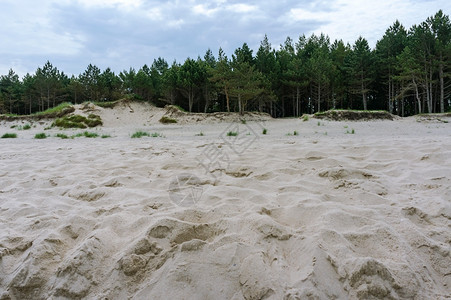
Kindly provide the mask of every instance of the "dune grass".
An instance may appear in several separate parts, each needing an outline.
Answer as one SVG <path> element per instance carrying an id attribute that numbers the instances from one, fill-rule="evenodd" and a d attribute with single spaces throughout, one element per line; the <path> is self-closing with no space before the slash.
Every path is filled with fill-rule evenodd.
<path id="1" fill-rule="evenodd" d="M 44 133 L 39 133 L 35 135 L 34 138 L 37 139 L 46 139 L 47 137 L 48 136 Z"/>
<path id="2" fill-rule="evenodd" d="M 67 135 L 62 133 L 59 133 L 55 135 L 57 137 L 63 139 L 69 139 L 69 135 L 68 137 Z"/>
<path id="3" fill-rule="evenodd" d="M 79 115 L 66 116 L 59 118 L 53 122 L 52 126 L 54 126 L 62 128 L 77 128 L 84 129 L 90 127 L 90 128 L 98 126 L 103 124 L 102 120 L 101 120 L 100 116 L 93 114 L 91 114 L 87 117 Z"/>
<path id="4" fill-rule="evenodd" d="M 172 118 L 166 117 L 168 116 L 164 116 L 158 121 L 164 124 L 178 123 L 176 122 L 178 121 Z"/>
<path id="5" fill-rule="evenodd" d="M 146 137 L 150 136 L 149 133 L 142 131 L 138 131 L 136 132 L 133 134 L 132 134 L 131 138 L 137 138 Z"/>
<path id="6" fill-rule="evenodd" d="M 1 138 L 17 138 L 17 134 L 15 133 L 6 133 L 2 135 Z"/>

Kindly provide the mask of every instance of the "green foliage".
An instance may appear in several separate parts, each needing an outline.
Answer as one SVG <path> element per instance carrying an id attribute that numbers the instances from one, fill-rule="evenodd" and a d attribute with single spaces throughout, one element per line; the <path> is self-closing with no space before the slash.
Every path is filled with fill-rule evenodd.
<path id="1" fill-rule="evenodd" d="M 105 138 L 111 138 L 111 136 L 107 134 L 104 134 L 100 137 L 104 139 Z"/>
<path id="2" fill-rule="evenodd" d="M 47 137 L 48 136 L 44 133 L 40 133 L 36 134 L 34 138 L 37 139 L 46 139 Z"/>
<path id="3" fill-rule="evenodd" d="M 266 135 L 267 134 L 267 130 L 265 127 L 262 132 L 263 135 Z"/>
<path id="4" fill-rule="evenodd" d="M 241 123 L 244 124 L 248 123 L 247 122 L 245 119 L 241 119 Z"/>
<path id="5" fill-rule="evenodd" d="M 3 134 L 1 138 L 17 138 L 17 134 L 15 133 L 7 133 Z"/>
<path id="6" fill-rule="evenodd" d="M 57 133 L 59 134 L 56 134 L 56 137 L 63 139 L 68 139 L 69 137 L 65 134 L 61 133 Z"/>
<path id="7" fill-rule="evenodd" d="M 238 134 L 238 132 L 229 131 L 228 133 L 227 131 L 227 136 L 230 136 L 228 137 L 233 136 L 237 136 Z"/>
<path id="8" fill-rule="evenodd" d="M 303 115 L 302 118 L 303 121 L 306 122 L 304 121 L 309 121 L 309 116 L 307 115 Z"/>
<path id="9" fill-rule="evenodd" d="M 73 111 L 73 107 L 71 103 L 67 102 L 66 102 L 59 104 L 59 105 L 41 112 L 38 112 L 34 114 L 35 116 L 46 117 L 56 117 L 64 115 Z"/>
<path id="10" fill-rule="evenodd" d="M 119 100 L 115 101 L 111 101 L 99 102 L 97 101 L 92 103 L 100 107 L 105 108 L 111 108 L 111 109 L 115 107 L 115 106 L 122 101 Z"/>
<path id="11" fill-rule="evenodd" d="M 161 134 L 156 132 L 153 133 L 149 136 L 154 137 L 165 137 Z"/>
<path id="12" fill-rule="evenodd" d="M 204 136 L 204 134 L 201 130 L 201 132 L 195 135 L 196 136 Z"/>
<path id="13" fill-rule="evenodd" d="M 23 130 L 27 130 L 31 129 L 31 125 L 29 124 L 27 124 L 23 126 Z"/>
<path id="14" fill-rule="evenodd" d="M 172 118 L 166 117 L 168 116 L 164 116 L 158 121 L 164 124 L 178 123 L 176 122 L 178 121 Z"/>
<path id="15" fill-rule="evenodd" d="M 142 131 L 138 131 L 134 133 L 131 137 L 132 138 L 137 138 L 146 137 L 150 136 L 149 133 Z"/>
<path id="16" fill-rule="evenodd" d="M 54 126 L 62 128 L 79 128 L 84 129 L 90 127 L 95 127 L 103 124 L 101 119 L 99 115 L 90 114 L 87 118 L 83 116 L 79 115 L 65 116 L 66 117 L 59 118 L 53 122 L 52 126 Z"/>
<path id="17" fill-rule="evenodd" d="M 84 137 L 89 138 L 95 138 L 99 136 L 97 133 L 93 132 L 91 132 L 85 131 L 83 134 Z"/>
<path id="18" fill-rule="evenodd" d="M 298 134 L 297 130 L 296 132 L 295 130 L 293 133 L 294 136 L 297 136 Z"/>

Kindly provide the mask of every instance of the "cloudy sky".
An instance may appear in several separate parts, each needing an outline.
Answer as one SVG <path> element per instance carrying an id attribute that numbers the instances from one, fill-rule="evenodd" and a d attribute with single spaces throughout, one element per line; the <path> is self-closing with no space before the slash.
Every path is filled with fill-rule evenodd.
<path id="1" fill-rule="evenodd" d="M 251 1 L 239 0 L 213 0 L 209 1 L 189 0 L 182 1 L 138 0 L 0 0 L 0 74 L 6 74 L 11 67 L 21 76 L 28 72 L 33 73 L 48 60 L 65 73 L 77 75 L 85 70 L 89 62 L 103 69 L 110 67 L 116 72 L 133 67 L 138 69 L 145 64 L 151 65 L 155 58 L 162 57 L 171 62 L 175 59 L 181 63 L 188 57 L 195 58 L 199 55 L 203 56 L 209 47 L 217 55 L 219 47 L 223 48 L 228 56 L 245 42 L 253 49 L 257 49 L 266 33 L 272 45 L 277 48 L 289 35 L 295 41 L 301 34 L 324 33 L 330 36 L 331 40 L 341 39 L 352 44 L 360 35 L 366 38 L 372 47 L 390 25 L 397 19 L 407 28 L 414 24 L 418 24 L 441 9 L 449 16 L 451 12 L 451 0 L 323 0 L 310 1 L 302 0 Z"/>

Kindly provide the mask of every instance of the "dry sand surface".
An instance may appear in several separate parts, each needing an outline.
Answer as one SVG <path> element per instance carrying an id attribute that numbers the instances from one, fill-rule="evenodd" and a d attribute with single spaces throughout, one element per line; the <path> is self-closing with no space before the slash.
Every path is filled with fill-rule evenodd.
<path id="1" fill-rule="evenodd" d="M 208 118 L 203 115 L 179 115 L 177 124 L 164 125 L 157 122 L 167 111 L 140 104 L 132 104 L 112 109 L 90 108 L 104 119 L 104 127 L 88 130 L 112 136 L 105 139 L 78 138 L 65 140 L 54 137 L 56 133 L 74 134 L 82 130 L 43 130 L 50 122 L 35 123 L 36 127 L 25 131 L 9 128 L 13 123 L 1 121 L 0 133 L 17 132 L 17 139 L 0 139 L 0 299 L 370 299 L 451 299 L 451 124 L 434 120 L 418 122 L 413 118 L 392 121 L 340 122 L 295 119 L 275 120 L 262 116 L 250 115 L 246 124 L 232 121 L 237 117 L 221 114 Z M 138 129 L 164 136 L 134 139 L 130 137 Z M 40 131 L 52 136 L 42 140 L 32 138 Z M 227 131 L 240 131 L 237 137 L 226 137 Z"/>

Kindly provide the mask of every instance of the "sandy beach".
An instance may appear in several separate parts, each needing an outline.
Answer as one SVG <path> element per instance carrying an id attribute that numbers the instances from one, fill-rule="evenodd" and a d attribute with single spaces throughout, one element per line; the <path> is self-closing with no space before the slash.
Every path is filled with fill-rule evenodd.
<path id="1" fill-rule="evenodd" d="M 52 121 L 34 122 L 32 129 L 19 131 L 10 126 L 30 123 L 26 121 L 0 122 L 0 135 L 13 131 L 19 135 L 14 139 L 0 139 L 0 299 L 335 299 L 451 299 L 451 122 L 451 118 L 440 120 L 411 117 L 392 121 L 340 121 L 289 119 L 273 119 L 260 115 L 248 115 L 245 123 L 235 115 L 220 114 L 216 116 L 171 114 L 179 123 L 166 125 L 157 122 L 168 111 L 143 104 L 131 104 L 111 109 L 91 107 L 89 111 L 101 116 L 104 126 L 87 130 L 111 137 L 62 139 L 53 136 L 61 132 L 71 135 L 86 130 L 47 128 Z M 138 130 L 157 133 L 157 137 L 130 138 Z M 34 139 L 35 133 L 45 132 L 49 137 L 42 140 Z M 230 132 L 237 132 L 237 136 L 226 136 Z"/>

